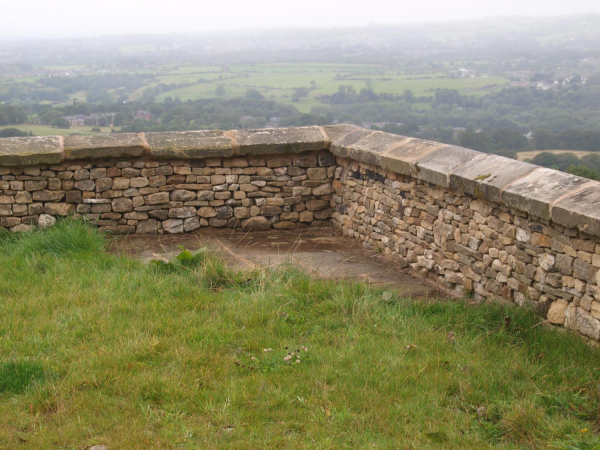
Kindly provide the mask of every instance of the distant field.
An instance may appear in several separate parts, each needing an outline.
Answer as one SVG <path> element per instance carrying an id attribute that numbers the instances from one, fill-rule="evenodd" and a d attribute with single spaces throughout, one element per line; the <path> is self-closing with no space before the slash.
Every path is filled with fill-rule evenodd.
<path id="1" fill-rule="evenodd" d="M 212 72 L 206 67 L 191 67 L 187 70 L 181 68 L 164 76 L 158 75 L 158 83 L 189 83 L 204 78 L 212 81 L 165 92 L 156 97 L 156 101 L 162 101 L 167 97 L 176 97 L 187 100 L 216 97 L 215 90 L 221 83 L 225 88 L 224 99 L 232 98 L 244 95 L 248 88 L 256 88 L 267 98 L 271 98 L 281 103 L 292 104 L 304 112 L 309 112 L 311 108 L 320 104 L 316 97 L 335 93 L 340 85 L 351 85 L 357 92 L 370 85 L 376 93 L 400 94 L 408 88 L 418 96 L 431 95 L 436 88 L 458 89 L 462 94 L 482 95 L 499 89 L 509 81 L 505 78 L 497 77 L 453 79 L 444 77 L 441 73 L 408 75 L 398 68 L 370 65 L 318 64 L 268 64 L 266 65 L 240 65 L 228 66 L 220 72 Z M 310 88 L 313 80 L 316 84 L 316 88 L 298 102 L 291 102 L 294 90 L 300 88 Z M 139 96 L 144 89 L 140 89 L 133 96 Z M 219 76 L 236 78 L 219 80 Z"/>
<path id="2" fill-rule="evenodd" d="M 68 136 L 75 133 L 84 135 L 99 134 L 99 133 L 91 131 L 91 127 L 72 127 L 69 129 L 62 129 L 52 128 L 51 126 L 43 125 L 11 125 L 7 126 L 0 126 L 0 129 L 11 128 L 16 128 L 22 131 L 31 132 L 37 136 L 48 136 L 52 135 L 57 136 Z M 102 133 L 110 133 L 111 129 L 110 127 L 101 127 Z"/>
<path id="3" fill-rule="evenodd" d="M 408 88 L 418 96 L 432 95 L 436 88 L 456 89 L 463 94 L 482 95 L 496 91 L 509 82 L 504 77 L 447 78 L 443 73 L 406 73 L 403 68 L 378 65 L 344 64 L 325 64 L 307 63 L 305 64 L 255 64 L 223 66 L 217 65 L 164 65 L 152 70 L 148 69 L 136 70 L 131 73 L 150 73 L 156 75 L 156 81 L 144 86 L 129 94 L 131 100 L 140 98 L 144 89 L 163 83 L 168 85 L 191 84 L 159 94 L 156 99 L 159 103 L 168 97 L 178 97 L 182 100 L 193 100 L 218 97 L 215 91 L 219 85 L 223 85 L 225 92 L 221 98 L 228 99 L 243 96 L 249 88 L 256 88 L 267 98 L 275 100 L 281 103 L 295 105 L 301 112 L 310 112 L 311 108 L 320 105 L 318 96 L 335 94 L 340 85 L 351 86 L 357 91 L 370 86 L 377 93 L 401 94 Z M 40 77 L 26 77 L 9 79 L 0 79 L 0 92 L 23 82 L 35 83 Z M 69 104 L 74 100 L 81 102 L 86 101 L 87 91 L 79 91 L 69 95 L 69 100 L 63 103 L 48 102 L 58 106 Z M 292 103 L 292 95 L 297 88 L 311 88 L 308 96 Z M 83 68 L 83 66 L 54 66 L 44 67 L 53 70 L 66 70 Z M 123 50 L 127 52 L 154 51 L 150 48 L 139 48 L 135 46 Z"/>
<path id="4" fill-rule="evenodd" d="M 554 150 L 544 150 L 536 151 L 518 152 L 517 154 L 518 160 L 523 161 L 527 159 L 531 159 L 541 153 L 551 153 L 556 154 L 567 153 L 571 153 L 575 155 L 579 158 L 592 153 L 599 153 L 597 152 L 586 151 L 576 150 L 563 150 L 558 149 Z"/>

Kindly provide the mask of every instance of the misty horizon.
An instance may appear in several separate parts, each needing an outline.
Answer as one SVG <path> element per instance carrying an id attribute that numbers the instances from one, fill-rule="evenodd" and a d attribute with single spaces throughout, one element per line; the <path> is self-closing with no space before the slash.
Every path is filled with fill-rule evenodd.
<path id="1" fill-rule="evenodd" d="M 183 0 L 173 0 L 166 9 L 163 3 L 134 1 L 125 4 L 112 0 L 103 3 L 101 7 L 84 7 L 72 0 L 59 0 L 51 3 L 33 0 L 25 4 L 13 2 L 3 7 L 4 17 L 14 18 L 10 21 L 4 21 L 0 34 L 0 41 L 12 40 L 82 38 L 127 35 L 167 35 L 171 34 L 202 35 L 207 33 L 256 32 L 262 31 L 337 28 L 359 28 L 371 26 L 401 26 L 472 21 L 488 21 L 496 19 L 515 19 L 538 18 L 558 19 L 563 17 L 600 14 L 600 3 L 584 0 L 552 5 L 538 0 L 524 4 L 515 0 L 489 2 L 482 4 L 473 0 L 464 0 L 450 4 L 437 0 L 430 0 L 414 5 L 404 5 L 382 0 L 375 0 L 369 3 L 369 7 L 355 7 L 341 0 L 332 0 L 325 2 L 309 0 L 297 5 L 283 7 L 272 0 L 258 0 L 250 4 L 228 0 L 218 4 L 202 5 L 189 5 Z"/>

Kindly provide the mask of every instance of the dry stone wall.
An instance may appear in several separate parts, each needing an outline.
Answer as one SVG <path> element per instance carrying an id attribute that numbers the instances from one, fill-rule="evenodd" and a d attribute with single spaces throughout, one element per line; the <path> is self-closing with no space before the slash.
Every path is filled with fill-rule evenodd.
<path id="1" fill-rule="evenodd" d="M 63 142 L 58 138 L 31 138 L 8 140 L 0 154 L 0 227 L 16 231 L 29 231 L 41 221 L 42 226 L 57 216 L 82 215 L 105 231 L 121 233 L 157 234 L 190 232 L 202 227 L 239 228 L 244 230 L 289 229 L 311 225 L 326 225 L 332 214 L 330 205 L 332 181 L 336 160 L 324 147 L 325 136 L 319 127 L 299 131 L 295 129 L 265 133 L 258 144 L 251 139 L 257 134 L 238 132 L 229 136 L 218 132 L 150 133 L 146 135 L 82 136 L 67 137 Z M 10 145 L 28 152 L 7 151 Z"/>
<path id="2" fill-rule="evenodd" d="M 521 162 L 448 145 L 367 130 L 350 125 L 331 126 L 261 130 L 211 131 L 30 138 L 0 139 L 0 227 L 12 231 L 25 231 L 52 223 L 57 216 L 80 215 L 109 232 L 162 234 L 188 232 L 204 227 L 228 227 L 246 230 L 294 229 L 311 225 L 330 225 L 391 259 L 407 269 L 461 295 L 471 295 L 477 300 L 490 300 L 534 308 L 549 321 L 600 341 L 600 183 Z"/>
<path id="3" fill-rule="evenodd" d="M 489 300 L 534 308 L 551 323 L 569 328 L 596 340 L 600 340 L 600 240 L 599 235 L 600 183 L 513 160 L 437 143 L 361 130 L 356 130 L 332 143 L 331 150 L 339 159 L 333 183 L 334 226 L 344 234 L 359 240 L 367 247 L 380 252 L 412 271 L 462 295 L 472 295 L 477 301 Z"/>

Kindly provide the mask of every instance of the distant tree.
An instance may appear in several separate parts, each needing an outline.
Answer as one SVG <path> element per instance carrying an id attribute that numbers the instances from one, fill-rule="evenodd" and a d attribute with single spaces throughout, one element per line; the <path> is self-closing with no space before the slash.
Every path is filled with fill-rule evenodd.
<path id="1" fill-rule="evenodd" d="M 224 85 L 223 84 L 219 84 L 215 90 L 215 94 L 220 97 L 226 94 L 226 90 Z"/>
<path id="2" fill-rule="evenodd" d="M 587 79 L 586 84 L 588 86 L 595 86 L 600 85 L 600 72 L 590 75 Z"/>
<path id="3" fill-rule="evenodd" d="M 66 129 L 70 129 L 70 125 L 69 121 L 61 117 L 57 117 L 59 118 L 55 118 L 51 123 L 52 128 Z"/>
<path id="4" fill-rule="evenodd" d="M 457 142 L 460 146 L 484 152 L 489 153 L 494 149 L 494 142 L 488 134 L 484 132 L 462 131 L 457 136 Z"/>
<path id="5" fill-rule="evenodd" d="M 524 136 L 517 130 L 509 128 L 499 128 L 492 131 L 491 137 L 494 142 L 494 148 L 497 150 L 506 150 L 525 151 L 530 149 L 530 144 L 527 138 Z"/>
<path id="6" fill-rule="evenodd" d="M 556 134 L 555 134 L 550 131 L 546 130 L 535 130 L 532 134 L 532 143 L 535 149 L 539 150 L 543 150 L 554 149 L 558 148 L 558 142 Z"/>
<path id="7" fill-rule="evenodd" d="M 415 100 L 415 96 L 414 92 L 409 89 L 405 89 L 403 93 L 404 100 L 410 103 L 413 103 Z"/>
<path id="8" fill-rule="evenodd" d="M 22 131 L 16 128 L 6 128 L 0 130 L 0 138 L 11 137 L 23 137 L 32 135 L 33 134 Z"/>
<path id="9" fill-rule="evenodd" d="M 90 90 L 85 100 L 89 103 L 108 103 L 112 101 L 112 97 L 110 93 L 106 90 L 102 90 Z"/>
<path id="10" fill-rule="evenodd" d="M 256 100 L 260 100 L 264 99 L 264 95 L 256 89 L 254 88 L 250 88 L 246 91 L 245 98 Z"/>
<path id="11" fill-rule="evenodd" d="M 537 154 L 534 158 L 530 160 L 531 163 L 545 167 L 554 169 L 564 171 L 571 165 L 579 165 L 581 162 L 577 156 L 572 153 L 564 153 L 556 154 L 548 152 L 544 152 Z"/>
<path id="12" fill-rule="evenodd" d="M 458 91 L 454 89 L 436 89 L 435 91 L 433 104 L 434 106 L 447 105 L 458 105 L 460 106 L 462 102 L 462 98 Z"/>
<path id="13" fill-rule="evenodd" d="M 309 94 L 310 90 L 307 88 L 297 88 L 292 95 L 292 101 L 297 102 L 300 98 L 307 97 Z"/>
<path id="14" fill-rule="evenodd" d="M 600 171 L 589 167 L 585 165 L 570 165 L 566 170 L 568 173 L 579 176 L 594 180 L 600 180 Z"/>
<path id="15" fill-rule="evenodd" d="M 581 158 L 582 163 L 591 168 L 593 168 L 599 171 L 600 171 L 600 154 L 589 154 L 582 157 Z"/>

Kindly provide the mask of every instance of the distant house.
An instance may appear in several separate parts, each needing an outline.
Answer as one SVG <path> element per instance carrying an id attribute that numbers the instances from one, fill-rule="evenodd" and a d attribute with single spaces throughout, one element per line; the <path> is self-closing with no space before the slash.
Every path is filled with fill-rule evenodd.
<path id="1" fill-rule="evenodd" d="M 151 120 L 153 119 L 153 115 L 149 111 L 143 110 L 137 111 L 136 118 L 147 120 Z"/>
<path id="2" fill-rule="evenodd" d="M 104 122 L 103 125 L 113 125 L 115 113 L 94 113 L 90 115 L 79 114 L 72 116 L 64 116 L 63 118 L 69 122 L 70 126 L 97 126 Z M 101 120 L 102 118 L 107 120 Z"/>
<path id="3" fill-rule="evenodd" d="M 86 116 L 82 114 L 76 114 L 78 115 L 70 116 L 64 116 L 63 118 L 69 122 L 70 126 L 85 126 L 86 124 L 85 120 Z"/>

